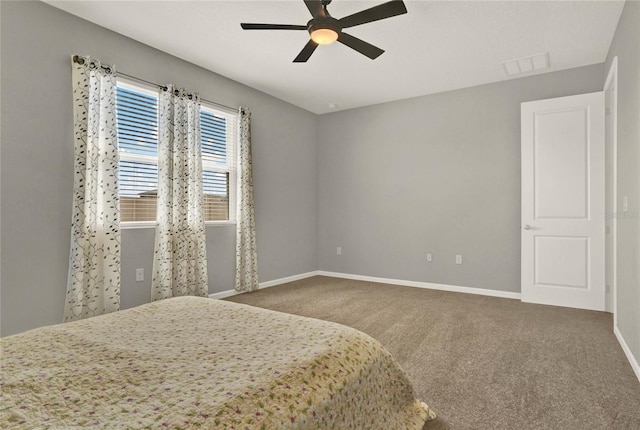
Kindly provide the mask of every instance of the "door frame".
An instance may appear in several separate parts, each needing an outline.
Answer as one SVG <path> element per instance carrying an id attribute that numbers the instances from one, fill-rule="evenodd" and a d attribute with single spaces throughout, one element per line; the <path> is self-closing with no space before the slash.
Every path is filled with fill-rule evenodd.
<path id="1" fill-rule="evenodd" d="M 605 183 L 605 187 L 611 192 L 611 206 L 606 208 L 607 216 L 611 217 L 611 223 L 612 249 L 605 245 L 605 259 L 610 253 L 611 257 L 611 292 L 610 296 L 612 302 L 606 310 L 613 312 L 613 316 L 614 328 L 617 327 L 617 108 L 618 101 L 618 56 L 613 58 L 603 89 L 605 93 L 605 116 L 607 107 L 606 102 L 606 92 L 612 91 L 611 116 L 611 125 L 613 129 L 610 135 L 606 129 L 607 123 L 605 119 L 605 152 L 610 145 L 611 149 L 611 158 L 605 166 L 605 178 L 609 177 L 608 172 L 611 172 L 612 183 Z M 611 136 L 611 141 L 609 140 L 609 136 Z"/>

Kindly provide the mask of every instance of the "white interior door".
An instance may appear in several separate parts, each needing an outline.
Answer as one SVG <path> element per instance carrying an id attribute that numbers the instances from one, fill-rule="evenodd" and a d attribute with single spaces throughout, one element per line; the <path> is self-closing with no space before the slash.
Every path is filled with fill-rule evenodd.
<path id="1" fill-rule="evenodd" d="M 522 301 L 597 310 L 605 310 L 605 189 L 604 112 L 604 92 L 521 103 L 522 184 L 522 228 L 521 232 L 522 284 Z"/>

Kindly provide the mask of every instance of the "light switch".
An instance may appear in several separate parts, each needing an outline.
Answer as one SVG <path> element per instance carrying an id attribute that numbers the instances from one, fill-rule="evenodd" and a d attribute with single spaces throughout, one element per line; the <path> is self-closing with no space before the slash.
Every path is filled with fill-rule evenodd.
<path id="1" fill-rule="evenodd" d="M 136 281 L 139 282 L 144 281 L 144 269 L 142 268 L 138 268 L 140 269 L 136 269 Z"/>

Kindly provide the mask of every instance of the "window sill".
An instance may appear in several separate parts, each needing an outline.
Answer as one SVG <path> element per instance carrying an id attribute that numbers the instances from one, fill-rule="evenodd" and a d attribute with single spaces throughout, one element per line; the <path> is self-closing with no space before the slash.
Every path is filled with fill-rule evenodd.
<path id="1" fill-rule="evenodd" d="M 236 221 L 209 221 L 205 222 L 205 227 L 209 227 L 228 226 L 234 226 L 236 225 Z"/>
<path id="2" fill-rule="evenodd" d="M 128 229 L 149 228 L 155 228 L 155 222 L 139 221 L 141 222 L 121 222 L 120 224 L 120 228 L 121 230 Z"/>
<path id="3" fill-rule="evenodd" d="M 124 222 L 120 224 L 121 230 L 130 229 L 155 228 L 156 224 L 155 222 L 150 222 L 142 221 L 140 222 Z M 205 224 L 205 228 L 209 227 L 232 226 L 236 226 L 236 221 L 206 221 Z"/>

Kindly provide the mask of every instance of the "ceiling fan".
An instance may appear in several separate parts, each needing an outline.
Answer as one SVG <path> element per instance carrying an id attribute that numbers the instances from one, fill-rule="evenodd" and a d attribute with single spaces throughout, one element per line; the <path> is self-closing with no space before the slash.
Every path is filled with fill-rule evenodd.
<path id="1" fill-rule="evenodd" d="M 241 27 L 245 30 L 307 30 L 311 36 L 309 41 L 293 61 L 298 63 L 307 61 L 319 45 L 328 44 L 337 41 L 372 59 L 376 58 L 382 54 L 383 50 L 360 39 L 343 32 L 343 29 L 407 13 L 407 10 L 402 0 L 393 0 L 339 19 L 330 16 L 327 7 L 332 0 L 303 0 L 312 16 L 311 20 L 305 25 L 269 24 L 241 23 Z"/>

